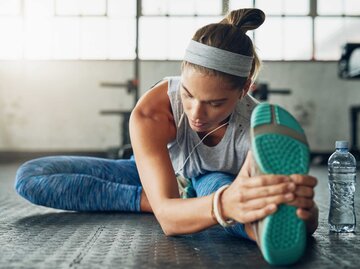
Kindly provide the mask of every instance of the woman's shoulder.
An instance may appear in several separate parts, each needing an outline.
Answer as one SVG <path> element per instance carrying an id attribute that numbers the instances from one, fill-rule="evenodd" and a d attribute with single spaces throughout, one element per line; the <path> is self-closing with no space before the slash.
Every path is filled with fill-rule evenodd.
<path id="1" fill-rule="evenodd" d="M 135 107 L 135 109 L 139 110 L 145 115 L 155 115 L 158 113 L 163 113 L 167 114 L 171 111 L 170 106 L 170 101 L 167 93 L 168 91 L 169 84 L 168 80 L 164 79 L 153 86 L 145 93 L 141 97 Z"/>
<path id="2" fill-rule="evenodd" d="M 181 78 L 180 80 L 180 76 L 167 76 L 160 80 L 150 87 L 150 90 L 161 88 L 162 90 L 166 92 L 167 91 L 168 93 L 175 92 L 179 89 Z"/>
<path id="3" fill-rule="evenodd" d="M 168 76 L 170 77 L 165 77 L 164 80 L 166 80 L 168 83 L 168 94 L 175 93 L 178 91 L 180 84 L 181 81 L 180 76 Z"/>
<path id="4" fill-rule="evenodd" d="M 255 99 L 255 98 L 248 94 L 246 94 L 238 103 L 236 108 L 236 112 L 237 112 L 239 116 L 239 120 L 246 121 L 250 122 L 251 114 L 253 110 L 259 102 L 259 101 Z"/>
<path id="5" fill-rule="evenodd" d="M 168 87 L 168 80 L 163 80 L 158 83 L 145 93 L 141 97 L 137 103 L 132 113 L 132 122 L 136 122 L 137 124 L 144 125 L 146 122 L 148 126 L 152 125 L 152 130 L 162 130 L 166 133 L 165 138 L 167 142 L 173 140 L 176 133 L 176 129 L 174 119 L 168 94 L 167 95 Z"/>

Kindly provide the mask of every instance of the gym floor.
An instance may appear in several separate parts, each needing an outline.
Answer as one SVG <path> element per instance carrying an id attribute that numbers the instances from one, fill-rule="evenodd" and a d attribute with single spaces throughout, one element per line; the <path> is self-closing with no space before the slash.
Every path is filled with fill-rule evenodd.
<path id="1" fill-rule="evenodd" d="M 58 210 L 32 205 L 17 195 L 13 188 L 14 177 L 19 164 L 0 164 L 0 268 L 273 268 L 264 261 L 260 252 L 255 244 L 245 240 L 237 239 L 228 235 L 218 226 L 193 235 L 170 237 L 164 236 L 159 225 L 152 214 L 129 214 L 113 212 L 109 213 L 81 213 Z M 320 209 L 320 219 L 319 228 L 309 240 L 307 249 L 303 258 L 290 268 L 359 268 L 360 256 L 359 224 L 357 228 L 357 234 L 339 234 L 329 233 L 327 224 L 328 204 L 329 196 L 327 182 L 327 171 L 325 166 L 312 167 L 310 173 L 318 178 L 319 183 L 316 189 L 315 199 Z M 358 186 L 355 201 L 358 218 L 360 207 L 360 191 Z"/>

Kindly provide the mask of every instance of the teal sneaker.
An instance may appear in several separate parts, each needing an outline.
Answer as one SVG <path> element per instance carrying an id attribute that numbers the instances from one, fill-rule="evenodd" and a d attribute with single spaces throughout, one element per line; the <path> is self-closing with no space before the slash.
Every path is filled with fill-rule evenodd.
<path id="1" fill-rule="evenodd" d="M 257 166 L 256 171 L 261 174 L 307 174 L 309 169 L 309 148 L 304 131 L 294 117 L 284 109 L 277 105 L 271 105 L 267 103 L 262 103 L 256 106 L 251 116 L 251 146 L 253 157 Z M 296 212 L 296 207 L 283 204 L 278 206 L 277 211 L 273 214 L 256 223 L 255 233 L 257 236 L 259 246 L 264 257 L 267 262 L 273 265 L 286 265 L 294 263 L 300 259 L 305 251 L 306 243 L 306 227 L 304 221 L 297 217 Z"/>

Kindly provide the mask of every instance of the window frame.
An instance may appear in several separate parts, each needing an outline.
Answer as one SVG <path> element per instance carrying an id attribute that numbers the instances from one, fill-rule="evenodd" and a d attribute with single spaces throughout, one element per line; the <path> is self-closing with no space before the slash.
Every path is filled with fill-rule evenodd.
<path id="1" fill-rule="evenodd" d="M 315 24 L 316 18 L 322 17 L 323 18 L 360 18 L 360 14 L 358 15 L 348 15 L 343 13 L 342 15 L 328 15 L 318 14 L 317 9 L 317 0 L 309 0 L 309 10 L 308 14 L 300 15 L 282 14 L 267 14 L 267 17 L 276 18 L 306 18 L 310 17 L 311 21 L 311 58 L 308 60 L 293 60 L 285 59 L 271 60 L 263 59 L 264 61 L 273 62 L 336 62 L 339 60 L 333 59 L 328 59 L 330 60 L 322 59 L 317 59 L 315 54 L 316 52 Z M 203 16 L 210 17 L 212 16 L 215 17 L 219 15 L 200 15 L 196 14 L 190 15 L 172 15 L 168 14 L 156 15 L 145 15 L 141 13 L 139 17 L 199 17 Z M 223 16 L 229 11 L 230 0 L 218 0 L 222 2 L 222 14 L 219 14 Z M 177 60 L 161 59 L 154 59 L 154 61 L 175 61 Z M 256 0 L 252 0 L 252 7 L 256 7 Z M 256 45 L 256 31 L 254 31 L 254 42 Z"/>
<path id="2" fill-rule="evenodd" d="M 205 14 L 201 12 L 201 14 L 186 14 L 182 15 L 180 14 L 174 15 L 166 14 L 158 15 L 154 14 L 150 15 L 142 14 L 142 4 L 143 0 L 133 0 L 136 1 L 135 23 L 136 24 L 135 45 L 134 49 L 136 55 L 134 56 L 129 55 L 129 58 L 119 59 L 112 59 L 108 57 L 101 59 L 83 59 L 81 50 L 76 58 L 69 59 L 65 58 L 63 59 L 52 56 L 48 59 L 44 60 L 78 60 L 85 61 L 89 60 L 91 61 L 95 60 L 118 61 L 124 60 L 125 61 L 139 59 L 139 22 L 141 18 L 146 17 L 187 18 L 216 17 L 225 15 L 229 10 L 230 0 L 218 0 L 221 4 L 221 14 Z M 294 60 L 284 59 L 271 60 L 263 59 L 264 61 L 277 62 L 336 62 L 336 59 L 317 59 L 315 54 L 317 45 L 316 43 L 315 22 L 317 18 L 353 18 L 360 19 L 360 14 L 356 15 L 352 14 L 350 15 L 344 14 L 345 10 L 342 10 L 342 14 L 318 14 L 317 9 L 318 0 L 309 0 L 309 13 L 302 15 L 280 14 L 277 15 L 267 14 L 267 17 L 274 18 L 306 18 L 310 17 L 311 21 L 311 59 L 307 60 Z M 107 18 L 111 17 L 108 10 L 109 0 L 104 0 L 105 4 L 105 13 L 101 15 L 83 15 L 85 14 L 71 15 L 57 14 L 56 9 L 56 2 L 62 0 L 52 0 L 54 8 L 53 13 L 53 18 L 67 18 L 71 17 L 82 18 L 103 17 Z M 23 26 L 26 21 L 25 12 L 25 0 L 19 0 L 20 5 L 18 14 L 3 15 L 5 14 L 0 15 L 0 18 L 19 18 L 23 20 Z M 152 57 L 140 58 L 143 61 L 180 61 L 177 59 L 169 59 L 170 55 L 166 55 L 164 59 L 150 59 Z M 26 49 L 26 45 L 22 45 L 22 53 L 20 57 L 15 60 L 26 59 L 25 53 Z M 256 31 L 253 31 L 253 37 L 256 45 Z M 256 0 L 252 0 L 252 7 L 256 7 Z M 110 55 L 110 51 L 106 51 L 106 54 Z M 1 58 L 0 60 L 9 60 L 5 58 Z M 25 30 L 25 25 L 22 29 Z"/>

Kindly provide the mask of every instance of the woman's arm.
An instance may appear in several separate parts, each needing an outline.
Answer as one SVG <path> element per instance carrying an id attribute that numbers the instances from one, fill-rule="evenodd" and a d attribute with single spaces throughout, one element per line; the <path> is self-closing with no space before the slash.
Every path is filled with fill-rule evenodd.
<path id="1" fill-rule="evenodd" d="M 131 114 L 130 123 L 130 134 L 137 166 L 144 191 L 151 207 L 165 234 L 170 235 L 194 233 L 209 227 L 217 223 L 211 215 L 213 194 L 202 197 L 187 199 L 180 198 L 176 179 L 168 151 L 167 144 L 176 138 L 176 127 L 174 122 L 169 99 L 167 95 L 167 82 L 162 82 L 142 97 Z M 250 178 L 240 174 L 223 194 L 220 206 L 225 217 L 231 218 L 241 223 L 246 223 L 261 219 L 276 211 L 277 205 L 292 200 L 294 196 L 293 192 L 295 187 L 289 191 L 289 177 L 273 175 L 266 175 Z"/>
<path id="2" fill-rule="evenodd" d="M 151 207 L 163 230 L 166 235 L 193 233 L 208 228 L 216 223 L 211 216 L 211 207 L 212 195 L 200 198 L 186 199 L 181 199 L 179 196 L 178 186 L 168 151 L 167 144 L 176 138 L 176 129 L 171 111 L 170 103 L 167 94 L 167 82 L 163 82 L 151 90 L 141 98 L 131 115 L 130 122 L 130 134 L 137 166 L 145 193 Z"/>

